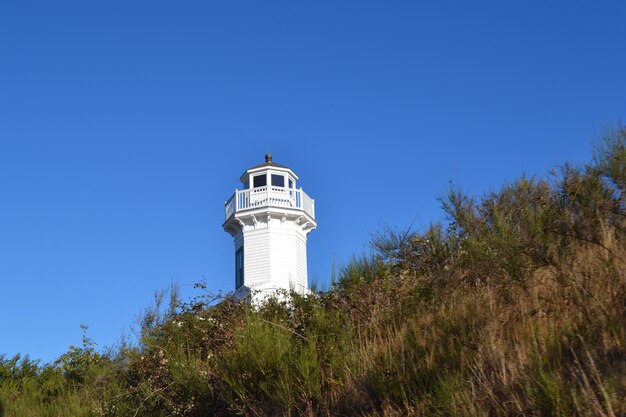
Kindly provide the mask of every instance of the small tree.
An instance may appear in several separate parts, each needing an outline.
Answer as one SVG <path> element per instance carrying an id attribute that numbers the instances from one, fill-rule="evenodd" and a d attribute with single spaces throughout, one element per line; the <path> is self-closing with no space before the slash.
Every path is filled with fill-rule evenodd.
<path id="1" fill-rule="evenodd" d="M 84 324 L 80 326 L 83 332 L 82 341 L 82 347 L 69 346 L 69 351 L 64 354 L 55 361 L 55 364 L 60 366 L 66 378 L 71 382 L 79 384 L 84 383 L 86 377 L 92 366 L 100 363 L 103 356 L 96 351 L 97 344 L 87 335 L 88 326 Z"/>

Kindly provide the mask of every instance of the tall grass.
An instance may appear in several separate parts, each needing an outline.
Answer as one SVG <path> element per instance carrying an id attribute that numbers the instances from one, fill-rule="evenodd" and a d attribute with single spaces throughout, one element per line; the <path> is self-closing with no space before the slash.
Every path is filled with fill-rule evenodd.
<path id="1" fill-rule="evenodd" d="M 141 323 L 141 343 L 104 356 L 94 350 L 87 337 L 82 348 L 73 348 L 55 364 L 43 366 L 26 358 L 0 359 L 0 395 L 5 400 L 9 416 L 97 415 L 102 416 L 338 416 L 626 416 L 626 129 L 620 127 L 604 136 L 592 163 L 581 167 L 566 165 L 555 170 L 549 179 L 523 178 L 478 199 L 453 188 L 442 202 L 449 220 L 421 233 L 405 230 L 386 229 L 372 239 L 373 255 L 354 259 L 337 272 L 332 289 L 309 297 L 292 294 L 256 308 L 226 297 L 218 303 L 208 295 L 183 304 L 172 296 L 169 308 L 160 308 L 166 297 L 157 297 L 157 307 L 147 310 Z"/>

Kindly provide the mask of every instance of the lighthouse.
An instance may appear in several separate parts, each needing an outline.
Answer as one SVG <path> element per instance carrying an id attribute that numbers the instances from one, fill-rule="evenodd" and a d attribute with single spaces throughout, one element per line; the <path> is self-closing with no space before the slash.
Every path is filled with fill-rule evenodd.
<path id="1" fill-rule="evenodd" d="M 251 295 L 253 300 L 257 301 L 276 294 L 282 290 L 292 290 L 302 294 L 308 293 L 307 261 L 306 243 L 308 234 L 317 227 L 314 201 L 301 188 L 297 188 L 298 176 L 289 168 L 273 162 L 271 154 L 267 154 L 264 162 L 245 171 L 241 177 L 242 189 L 236 189 L 233 195 L 225 202 L 225 221 L 222 228 L 233 237 L 235 253 L 235 298 L 245 298 Z"/>

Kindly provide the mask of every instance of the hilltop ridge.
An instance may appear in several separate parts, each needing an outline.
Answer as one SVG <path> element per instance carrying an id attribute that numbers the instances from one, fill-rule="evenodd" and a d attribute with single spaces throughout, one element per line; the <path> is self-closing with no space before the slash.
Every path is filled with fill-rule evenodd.
<path id="1" fill-rule="evenodd" d="M 454 186 L 441 201 L 449 221 L 419 232 L 388 227 L 372 238 L 373 255 L 357 257 L 339 271 L 330 290 L 310 296 L 289 294 L 289 301 L 275 300 L 256 308 L 228 297 L 202 296 L 182 303 L 175 292 L 159 295 L 154 306 L 143 315 L 138 346 L 123 346 L 109 353 L 99 352 L 86 333 L 81 347 L 73 347 L 53 364 L 42 365 L 27 358 L 0 358 L 0 396 L 6 403 L 8 416 L 298 416 L 401 416 L 410 415 L 499 416 L 522 415 L 559 416 L 626 416 L 626 144 L 626 129 L 620 126 L 601 137 L 591 162 L 579 167 L 565 163 L 545 179 L 523 177 L 477 199 Z"/>

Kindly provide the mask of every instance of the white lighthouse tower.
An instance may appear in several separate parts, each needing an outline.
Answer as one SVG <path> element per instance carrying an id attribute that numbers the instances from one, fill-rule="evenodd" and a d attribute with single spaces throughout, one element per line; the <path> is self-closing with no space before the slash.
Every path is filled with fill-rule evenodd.
<path id="1" fill-rule="evenodd" d="M 314 201 L 300 188 L 296 188 L 298 177 L 291 169 L 273 162 L 271 154 L 267 154 L 263 164 L 248 169 L 240 178 L 244 188 L 235 192 L 225 204 L 225 221 L 222 228 L 234 238 L 235 254 L 235 272 L 236 284 L 235 297 L 242 298 L 251 295 L 256 301 L 275 294 L 277 289 L 292 290 L 305 295 L 308 291 L 306 242 L 309 233 L 316 228 Z"/>

